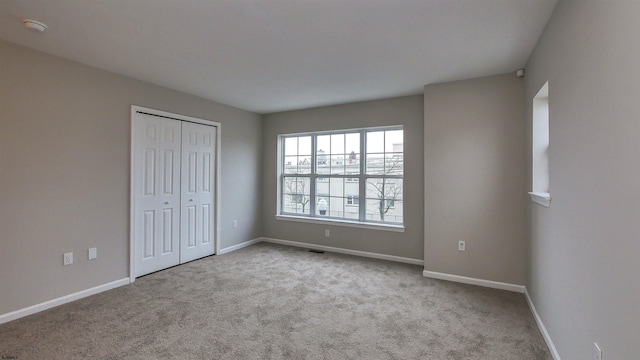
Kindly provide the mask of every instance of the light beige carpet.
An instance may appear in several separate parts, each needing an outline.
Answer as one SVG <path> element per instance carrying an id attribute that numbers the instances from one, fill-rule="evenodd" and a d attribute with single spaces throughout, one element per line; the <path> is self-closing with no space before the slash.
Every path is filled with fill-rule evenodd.
<path id="1" fill-rule="evenodd" d="M 302 249 L 264 243 L 260 243 L 226 255 L 210 257 L 139 278 L 134 283 L 8 323 L 0 325 L 0 356 L 28 359 L 400 359 L 552 359 L 522 294 L 428 279 L 422 276 L 422 267 L 331 253 L 315 254 Z"/>

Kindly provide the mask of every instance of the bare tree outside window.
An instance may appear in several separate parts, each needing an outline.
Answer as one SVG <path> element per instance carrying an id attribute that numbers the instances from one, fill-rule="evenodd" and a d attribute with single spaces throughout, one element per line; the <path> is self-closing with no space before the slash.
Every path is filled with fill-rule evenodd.
<path id="1" fill-rule="evenodd" d="M 377 206 L 381 221 L 385 221 L 385 216 L 395 205 L 396 200 L 402 200 L 402 186 L 397 186 L 395 179 L 385 178 L 373 178 L 368 180 L 369 189 L 373 189 L 374 197 L 378 202 L 378 206 Z M 395 156 L 389 159 L 385 159 L 384 171 L 385 175 L 393 174 L 402 169 L 402 156 Z"/>
<path id="2" fill-rule="evenodd" d="M 285 183 L 286 193 L 290 194 L 290 201 L 295 204 L 300 204 L 302 208 L 302 213 L 305 213 L 307 204 L 310 202 L 310 197 L 306 188 L 308 183 L 303 179 L 292 177 L 286 177 Z"/>

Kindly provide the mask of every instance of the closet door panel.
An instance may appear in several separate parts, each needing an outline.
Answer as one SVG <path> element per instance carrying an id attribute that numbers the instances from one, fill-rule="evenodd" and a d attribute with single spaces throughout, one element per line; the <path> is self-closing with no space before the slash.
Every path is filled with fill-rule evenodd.
<path id="1" fill-rule="evenodd" d="M 180 173 L 181 129 L 179 121 L 137 113 L 133 119 L 132 134 L 133 168 L 132 166 L 134 227 L 135 265 L 135 276 L 141 276 L 179 263 L 179 237 Z"/>
<path id="2" fill-rule="evenodd" d="M 212 126 L 183 122 L 182 127 L 182 169 L 181 176 L 182 180 L 181 195 L 182 211 L 181 236 L 183 240 L 181 244 L 181 254 L 180 259 L 181 263 L 214 254 L 213 230 L 215 226 L 214 213 L 215 163 L 215 150 L 216 128 Z"/>

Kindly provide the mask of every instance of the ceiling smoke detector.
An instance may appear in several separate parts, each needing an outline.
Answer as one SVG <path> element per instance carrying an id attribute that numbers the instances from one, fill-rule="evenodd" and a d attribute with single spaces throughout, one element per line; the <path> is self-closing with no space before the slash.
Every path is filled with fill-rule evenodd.
<path id="1" fill-rule="evenodd" d="M 39 32 L 44 32 L 48 27 L 47 25 L 39 21 L 34 20 L 30 19 L 22 19 L 23 23 L 26 28 Z"/>

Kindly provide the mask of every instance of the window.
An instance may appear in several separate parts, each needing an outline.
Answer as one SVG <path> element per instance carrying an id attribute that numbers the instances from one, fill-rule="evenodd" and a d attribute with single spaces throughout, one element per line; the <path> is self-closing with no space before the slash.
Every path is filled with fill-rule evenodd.
<path id="1" fill-rule="evenodd" d="M 549 186 L 549 98 L 548 81 L 542 87 L 533 99 L 532 149 L 532 191 L 530 194 L 533 201 L 537 203 L 549 207 L 551 200 Z"/>
<path id="2" fill-rule="evenodd" d="M 359 203 L 358 196 L 353 196 L 349 195 L 347 198 L 347 205 L 358 205 Z"/>
<path id="3" fill-rule="evenodd" d="M 280 136 L 279 189 L 279 214 L 300 217 L 353 222 L 403 225 L 403 128 L 394 127 L 313 133 Z"/>

